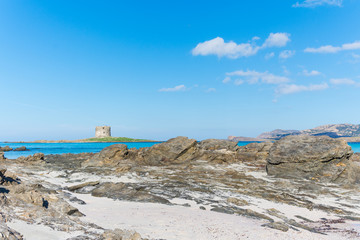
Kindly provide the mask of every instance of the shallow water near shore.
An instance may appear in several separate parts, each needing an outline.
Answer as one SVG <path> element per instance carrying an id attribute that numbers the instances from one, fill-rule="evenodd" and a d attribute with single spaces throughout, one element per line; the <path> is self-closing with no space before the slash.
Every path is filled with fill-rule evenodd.
<path id="1" fill-rule="evenodd" d="M 23 146 L 30 150 L 29 151 L 19 152 L 15 151 L 5 152 L 5 157 L 9 159 L 15 159 L 21 156 L 27 156 L 32 155 L 36 153 L 53 154 L 59 154 L 70 153 L 74 154 L 92 152 L 94 153 L 99 152 L 104 148 L 114 144 L 126 144 L 130 148 L 137 148 L 150 147 L 161 142 L 109 142 L 77 143 L 10 143 L 0 142 L 0 147 L 8 146 L 14 149 Z M 360 143 L 348 143 L 352 148 L 354 152 L 360 152 Z M 248 144 L 252 142 L 239 142 L 238 145 L 243 146 Z"/>

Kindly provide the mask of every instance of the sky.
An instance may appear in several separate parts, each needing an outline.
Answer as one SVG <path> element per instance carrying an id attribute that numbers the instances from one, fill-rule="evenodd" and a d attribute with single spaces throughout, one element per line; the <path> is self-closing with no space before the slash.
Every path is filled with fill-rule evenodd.
<path id="1" fill-rule="evenodd" d="M 231 135 L 255 137 L 263 132 L 278 129 L 307 129 L 326 124 L 347 123 L 359 124 L 360 62 L 360 0 L 267 0 L 179 1 L 107 1 L 77 0 L 73 1 L 45 0 L 2 0 L 0 4 L 0 96 L 1 106 L 0 129 L 0 141 L 10 141 L 46 139 L 76 139 L 93 137 L 95 126 L 108 125 L 112 127 L 112 135 L 159 140 L 164 140 L 178 136 L 186 136 L 200 140 L 208 138 L 226 138 Z"/>

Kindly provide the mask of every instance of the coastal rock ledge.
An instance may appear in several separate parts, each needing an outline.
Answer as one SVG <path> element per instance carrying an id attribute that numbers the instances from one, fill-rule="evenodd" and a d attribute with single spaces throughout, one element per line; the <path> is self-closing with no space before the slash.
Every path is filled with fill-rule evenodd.
<path id="1" fill-rule="evenodd" d="M 354 165 L 350 159 L 353 154 L 351 147 L 343 140 L 335 139 L 325 136 L 316 136 L 301 135 L 299 136 L 288 136 L 277 141 L 273 144 L 269 151 L 266 168 L 268 174 L 278 177 L 307 179 L 324 182 L 351 183 L 357 181 L 355 172 L 358 171 L 357 166 Z"/>

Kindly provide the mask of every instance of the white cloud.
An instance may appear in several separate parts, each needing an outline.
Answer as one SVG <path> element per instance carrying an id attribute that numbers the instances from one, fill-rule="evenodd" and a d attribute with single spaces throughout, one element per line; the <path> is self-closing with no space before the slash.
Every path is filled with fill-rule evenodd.
<path id="1" fill-rule="evenodd" d="M 342 5 L 343 0 L 306 0 L 300 3 L 298 2 L 297 1 L 294 5 L 293 3 L 293 7 L 298 7 L 313 8 L 319 6 L 325 5 L 336 6 L 341 7 Z"/>
<path id="2" fill-rule="evenodd" d="M 290 84 L 285 84 L 281 85 L 276 89 L 276 93 L 280 95 L 284 95 L 289 94 L 306 91 L 315 91 L 324 90 L 330 87 L 328 85 L 327 83 L 323 83 L 321 84 L 313 84 L 306 86 L 302 85 Z"/>
<path id="3" fill-rule="evenodd" d="M 216 92 L 216 89 L 214 88 L 209 88 L 205 91 L 209 93 L 212 92 Z"/>
<path id="4" fill-rule="evenodd" d="M 238 86 L 239 85 L 243 85 L 241 84 L 245 83 L 245 81 L 241 79 L 236 79 L 234 82 L 234 84 Z"/>
<path id="5" fill-rule="evenodd" d="M 354 41 L 356 42 L 344 44 L 339 47 L 337 47 L 330 45 L 322 46 L 318 48 L 307 48 L 303 51 L 305 52 L 314 53 L 336 53 L 341 51 L 350 50 L 355 50 L 360 49 L 360 41 Z"/>
<path id="6" fill-rule="evenodd" d="M 282 51 L 279 55 L 279 58 L 286 59 L 292 57 L 295 53 L 295 51 L 287 50 Z"/>
<path id="7" fill-rule="evenodd" d="M 185 85 L 179 85 L 172 88 L 164 88 L 157 90 L 160 92 L 172 92 L 181 91 L 185 91 L 186 89 Z"/>
<path id="8" fill-rule="evenodd" d="M 268 72 L 263 72 L 249 71 L 238 70 L 240 71 L 229 72 L 231 73 L 225 73 L 229 76 L 234 76 L 241 77 L 243 78 L 238 80 L 244 80 L 251 84 L 260 83 L 258 82 L 269 84 L 277 84 L 289 82 L 289 80 L 287 77 L 279 76 L 272 74 Z"/>
<path id="9" fill-rule="evenodd" d="M 221 57 L 225 56 L 231 58 L 247 57 L 253 55 L 257 53 L 259 49 L 260 48 L 249 43 L 245 43 L 237 44 L 236 43 L 232 41 L 228 42 L 225 42 L 223 38 L 219 37 L 218 37 L 211 40 L 200 43 L 192 50 L 192 54 L 195 56 L 200 55 L 204 56 L 209 55 L 218 55 L 216 56 Z"/>
<path id="10" fill-rule="evenodd" d="M 257 46 L 255 42 L 251 43 L 242 43 L 238 44 L 233 41 L 226 42 L 223 38 L 219 37 L 203 42 L 199 43 L 193 50 L 192 48 L 192 54 L 195 56 L 201 55 L 204 56 L 211 55 L 215 55 L 219 57 L 226 57 L 235 59 L 241 57 L 248 57 L 254 55 L 261 49 L 272 47 L 284 47 L 290 40 L 290 34 L 286 33 L 270 33 L 269 37 L 267 38 L 262 46 Z M 253 42 L 259 39 L 258 37 L 253 37 Z"/>
<path id="11" fill-rule="evenodd" d="M 227 76 L 227 77 L 224 78 L 222 82 L 225 83 L 227 83 L 231 81 L 231 78 Z"/>
<path id="12" fill-rule="evenodd" d="M 290 34 L 286 33 L 270 33 L 269 37 L 267 38 L 262 47 L 262 48 L 275 47 L 282 47 L 286 46 L 286 45 L 290 40 Z"/>
<path id="13" fill-rule="evenodd" d="M 336 85 L 358 85 L 360 84 L 354 81 L 354 80 L 347 78 L 339 78 L 337 79 L 330 79 L 330 83 Z"/>
<path id="14" fill-rule="evenodd" d="M 273 52 L 269 53 L 268 52 L 265 56 L 265 59 L 268 60 L 274 57 L 275 55 L 275 53 Z"/>
<path id="15" fill-rule="evenodd" d="M 321 75 L 321 72 L 314 70 L 310 71 L 306 70 L 303 70 L 302 73 L 304 76 L 309 76 L 307 77 L 312 76 L 316 76 Z"/>
<path id="16" fill-rule="evenodd" d="M 356 42 L 345 44 L 343 44 L 342 47 L 343 50 L 353 50 L 360 49 L 360 41 L 354 41 Z"/>

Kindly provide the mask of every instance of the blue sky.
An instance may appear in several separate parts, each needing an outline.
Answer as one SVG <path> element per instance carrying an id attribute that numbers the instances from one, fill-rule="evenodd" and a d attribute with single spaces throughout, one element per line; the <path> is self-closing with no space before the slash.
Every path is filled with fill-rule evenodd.
<path id="1" fill-rule="evenodd" d="M 342 0 L 210 1 L 73 1 L 5 0 L 0 2 L 0 97 L 2 112 L 0 120 L 0 140 L 71 139 L 92 137 L 96 125 L 111 125 L 114 136 L 122 136 L 163 140 L 180 135 L 198 139 L 213 138 L 225 138 L 230 135 L 243 136 L 256 136 L 262 132 L 279 128 L 286 129 L 305 129 L 332 123 L 350 123 L 359 124 L 360 114 L 358 110 L 360 82 L 360 0 Z"/>

